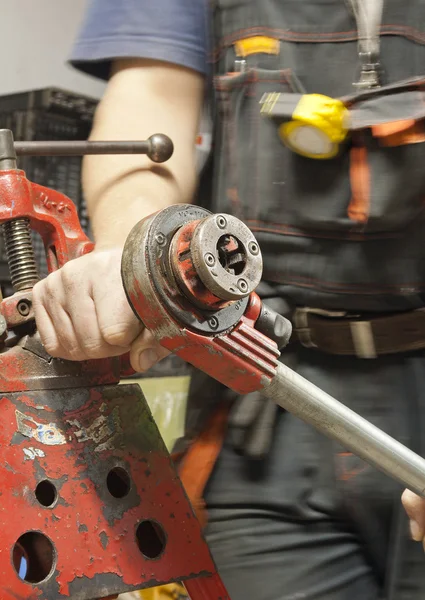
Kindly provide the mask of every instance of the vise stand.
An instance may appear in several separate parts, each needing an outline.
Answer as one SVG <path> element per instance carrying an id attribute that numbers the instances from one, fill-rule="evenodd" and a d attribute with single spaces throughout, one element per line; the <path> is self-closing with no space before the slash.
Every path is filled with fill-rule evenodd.
<path id="1" fill-rule="evenodd" d="M 16 154 L 146 153 L 153 161 L 162 162 L 172 154 L 172 142 L 164 136 L 155 135 L 145 142 L 49 142 L 15 143 L 10 130 L 0 130 L 0 214 L 14 294 L 2 300 L 0 313 L 0 408 L 1 422 L 0 445 L 0 600 L 92 600 L 181 580 L 193 599 L 225 600 L 227 596 L 202 535 L 201 530 L 138 384 L 119 385 L 122 364 L 119 358 L 74 363 L 52 358 L 45 351 L 38 336 L 32 306 L 31 290 L 38 280 L 37 267 L 32 246 L 31 229 L 42 237 L 50 273 L 94 248 L 81 229 L 74 204 L 62 194 L 29 181 L 16 164 Z"/>

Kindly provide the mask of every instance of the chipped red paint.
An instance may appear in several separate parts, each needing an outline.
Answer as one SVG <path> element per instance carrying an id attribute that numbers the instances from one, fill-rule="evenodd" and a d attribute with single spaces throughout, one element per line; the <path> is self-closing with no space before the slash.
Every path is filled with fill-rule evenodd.
<path id="1" fill-rule="evenodd" d="M 189 581 L 185 582 L 186 589 L 192 599 L 197 598 L 204 600 L 229 600 L 226 590 L 220 578 L 216 573 L 212 577 L 193 579 Z"/>
<path id="2" fill-rule="evenodd" d="M 3 465 L 0 512 L 2 539 L 0 547 L 0 597 L 4 600 L 20 598 L 47 600 L 67 598 L 89 599 L 197 576 L 211 576 L 216 570 L 196 519 L 138 385 L 125 385 L 58 391 L 45 391 L 5 394 L 0 399 L 3 428 L 0 444 Z M 12 564 L 12 548 L 21 535 L 29 531 L 38 531 L 47 536 L 54 545 L 57 557 L 52 573 L 45 582 L 35 586 L 20 580 Z M 136 538 L 137 525 L 144 520 L 160 523 L 166 538 L 164 553 L 154 559 L 146 559 L 139 549 Z M 130 492 L 123 498 L 114 498 L 108 490 L 108 472 L 117 467 L 124 469 L 131 479 Z M 57 499 L 51 508 L 43 506 L 36 498 L 37 485 L 46 479 L 57 489 Z"/>
<path id="3" fill-rule="evenodd" d="M 200 221 L 194 220 L 183 226 L 177 233 L 173 243 L 171 255 L 172 259 L 173 270 L 177 278 L 183 285 L 181 286 L 192 301 L 212 310 L 217 310 L 229 304 L 215 295 L 203 284 L 198 275 L 194 266 L 190 252 L 190 245 L 194 232 Z"/>
<path id="4" fill-rule="evenodd" d="M 83 232 L 80 225 L 75 205 L 68 197 L 56 191 L 29 181 L 22 170 L 0 171 L 0 188 L 1 192 L 0 215 L 0 223 L 21 218 L 29 218 L 32 228 L 39 233 L 43 240 L 45 247 L 49 271 L 55 270 L 69 261 L 93 250 L 94 245 Z"/>
<path id="5" fill-rule="evenodd" d="M 138 385 L 118 385 L 122 373 L 131 374 L 128 358 L 75 362 L 53 359 L 45 351 L 33 326 L 28 322 L 25 333 L 0 348 L 0 408 L 2 417 L 0 483 L 0 600 L 93 600 L 156 585 L 199 578 L 199 586 L 193 589 L 193 600 L 208 598 L 216 600 L 228 599 L 191 506 L 142 393 Z M 93 245 L 81 230 L 74 204 L 62 194 L 27 181 L 22 171 L 0 171 L 0 223 L 26 217 L 45 243 L 49 272 L 92 250 Z M 29 291 L 4 299 L 1 309 L 10 328 L 33 318 L 20 319 L 16 314 L 17 302 L 25 295 L 31 300 Z M 17 571 L 24 556 L 29 566 L 28 582 L 19 577 Z M 147 528 L 137 537 L 138 525 L 148 522 Z M 54 498 L 47 501 L 41 490 L 45 487 Z M 49 556 L 49 542 L 54 552 Z"/>
<path id="6" fill-rule="evenodd" d="M 166 318 L 178 326 L 170 329 L 171 335 L 157 336 L 164 347 L 238 393 L 245 394 L 262 389 L 266 383 L 272 380 L 276 372 L 280 353 L 275 342 L 254 328 L 261 310 L 261 301 L 256 293 L 252 293 L 246 310 L 233 330 L 215 336 L 198 334 L 176 322 L 170 314 Z M 146 327 L 154 332 L 159 328 L 162 332 L 167 329 L 164 320 L 164 308 L 149 301 L 138 281 L 134 278 L 132 290 L 126 290 L 137 314 L 143 315 L 143 321 Z"/>
<path id="7" fill-rule="evenodd" d="M 206 288 L 198 272 L 204 267 L 193 263 L 197 260 L 207 261 L 206 256 L 200 257 L 201 252 L 193 252 L 192 243 L 200 222 L 212 215 L 206 210 L 175 205 L 141 221 L 135 226 L 126 240 L 122 262 L 122 279 L 129 303 L 147 329 L 151 331 L 160 344 L 184 360 L 235 391 L 244 394 L 263 389 L 275 377 L 280 353 L 276 342 L 262 333 L 256 326 L 262 310 L 261 300 L 255 292 L 231 302 L 221 300 Z M 233 250 L 236 239 L 227 230 L 229 248 Z M 217 254 L 212 260 L 217 260 Z"/>
<path id="8" fill-rule="evenodd" d="M 53 359 L 47 355 L 41 356 L 36 353 L 39 347 L 42 353 L 41 344 L 36 337 L 28 336 L 22 340 L 20 345 L 0 351 L 0 393 L 28 390 L 72 388 L 93 385 L 102 385 L 120 382 L 120 359 L 104 359 L 95 361 L 77 362 L 72 362 Z"/>

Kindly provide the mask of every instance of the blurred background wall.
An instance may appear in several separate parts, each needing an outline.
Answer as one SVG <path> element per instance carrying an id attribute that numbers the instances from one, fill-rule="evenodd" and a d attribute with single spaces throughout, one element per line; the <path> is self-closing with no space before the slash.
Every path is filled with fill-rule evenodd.
<path id="1" fill-rule="evenodd" d="M 1 74 L 0 95 L 50 86 L 60 87 L 83 94 L 99 98 L 104 88 L 103 84 L 95 79 L 81 74 L 67 65 L 66 61 L 74 40 L 86 6 L 86 0 L 0 0 L 2 31 L 0 38 Z"/>

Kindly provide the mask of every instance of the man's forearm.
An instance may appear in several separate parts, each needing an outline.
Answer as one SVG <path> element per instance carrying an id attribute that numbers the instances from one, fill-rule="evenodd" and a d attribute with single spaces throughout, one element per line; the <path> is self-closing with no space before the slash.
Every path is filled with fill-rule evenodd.
<path id="1" fill-rule="evenodd" d="M 111 184 L 96 198 L 95 202 L 88 202 L 91 225 L 96 243 L 96 248 L 100 249 L 119 245 L 123 245 L 132 227 L 140 220 L 156 211 L 160 210 L 168 205 L 180 202 L 190 202 L 192 194 L 188 193 L 186 198 L 181 194 L 179 188 L 174 182 L 166 180 L 166 176 L 155 175 L 145 171 L 125 175 L 115 183 Z M 95 165 L 89 167 L 89 176 L 96 177 L 97 167 Z"/>
<path id="2" fill-rule="evenodd" d="M 146 216 L 171 204 L 191 201 L 196 183 L 195 142 L 203 95 L 203 79 L 198 75 L 190 71 L 157 62 L 134 60 L 120 62 L 116 65 L 107 89 L 97 111 L 91 136 L 92 140 L 109 140 L 113 139 L 142 140 L 155 133 L 166 133 L 174 142 L 174 153 L 170 160 L 163 164 L 154 164 L 144 155 L 100 156 L 88 156 L 83 161 L 83 186 L 96 243 L 98 249 L 123 244 L 133 225 Z"/>

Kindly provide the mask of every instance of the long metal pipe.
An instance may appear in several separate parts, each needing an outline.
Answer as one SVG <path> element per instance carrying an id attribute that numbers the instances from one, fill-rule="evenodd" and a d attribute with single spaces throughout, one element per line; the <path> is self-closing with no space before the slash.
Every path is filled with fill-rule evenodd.
<path id="1" fill-rule="evenodd" d="M 425 498 L 425 460 L 359 415 L 283 364 L 279 364 L 276 375 L 263 391 L 264 395 L 270 398 L 283 408 L 311 425 L 328 437 L 334 440 L 379 470 L 385 473 L 419 495 Z"/>

